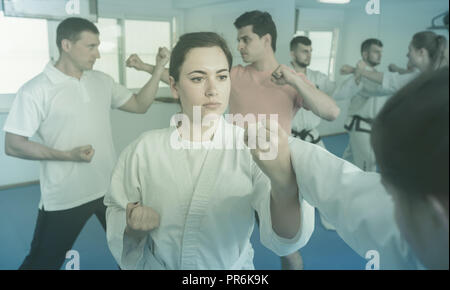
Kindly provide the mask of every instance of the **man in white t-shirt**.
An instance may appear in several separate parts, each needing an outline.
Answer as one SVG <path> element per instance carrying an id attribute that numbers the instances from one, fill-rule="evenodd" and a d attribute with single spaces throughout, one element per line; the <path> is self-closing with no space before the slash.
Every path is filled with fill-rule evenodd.
<path id="1" fill-rule="evenodd" d="M 31 248 L 20 269 L 59 269 L 64 262 L 66 253 L 72 246 L 87 220 L 95 214 L 105 229 L 105 214 L 106 208 L 103 204 L 103 197 L 108 189 L 112 170 L 116 160 L 110 123 L 110 109 L 117 109 L 134 113 L 145 113 L 153 101 L 158 88 L 159 79 L 169 56 L 168 52 L 160 49 L 157 58 L 155 72 L 152 77 L 136 95 L 102 72 L 92 70 L 96 59 L 100 57 L 98 47 L 100 43 L 98 30 L 94 24 L 85 19 L 72 17 L 61 22 L 57 29 L 57 45 L 61 56 L 55 64 L 49 63 L 42 72 L 20 88 L 17 94 L 4 127 L 6 133 L 5 144 L 5 151 L 7 155 L 25 159 L 40 161 L 40 178 L 41 196 L 37 221 Z M 28 139 L 37 133 L 43 143 L 32 142 Z"/>

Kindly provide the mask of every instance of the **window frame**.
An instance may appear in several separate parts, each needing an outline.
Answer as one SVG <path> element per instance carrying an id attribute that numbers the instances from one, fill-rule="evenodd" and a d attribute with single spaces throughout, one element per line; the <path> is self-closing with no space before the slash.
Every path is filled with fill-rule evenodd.
<path id="1" fill-rule="evenodd" d="M 8 113 L 17 92 L 11 93 L 6 93 L 0 92 L 0 114 L 3 113 Z M 48 45 L 49 59 L 51 59 L 51 54 L 52 46 L 50 42 L 50 35 L 48 35 Z M 5 16 L 4 13 L 3 9 L 0 9 L 1 14 L 2 12 L 2 17 L 12 17 L 10 16 Z M 17 17 L 20 18 L 28 19 L 30 17 Z M 47 33 L 49 28 L 48 25 L 48 19 L 47 21 Z"/>
<path id="2" fill-rule="evenodd" d="M 334 81 L 336 76 L 335 73 L 335 69 L 338 49 L 339 31 L 339 29 L 335 27 L 336 28 L 326 28 L 308 29 L 310 28 L 304 29 L 297 29 L 293 37 L 301 35 L 308 37 L 311 32 L 331 32 L 332 34 L 331 46 L 330 51 L 330 55 L 328 65 L 328 71 L 327 73 L 330 80 Z M 314 44 L 313 42 L 313 46 L 314 48 Z"/>
<path id="3" fill-rule="evenodd" d="M 118 53 L 119 83 L 124 86 L 126 86 L 126 74 L 125 55 L 126 57 L 125 44 L 124 27 L 125 20 L 150 21 L 158 21 L 169 22 L 170 26 L 170 45 L 169 49 L 171 49 L 176 41 L 178 32 L 180 28 L 178 24 L 179 22 L 177 18 L 180 16 L 173 14 L 175 15 L 161 16 L 142 16 L 120 15 L 98 15 L 98 19 L 115 19 L 117 22 L 121 30 L 121 34 L 118 38 Z M 47 27 L 49 51 L 49 60 L 55 62 L 59 57 L 59 52 L 56 43 L 56 29 L 60 21 L 45 19 L 47 22 Z M 4 93 L 0 92 L 0 113 L 7 113 L 17 92 L 13 93 Z M 156 97 L 165 97 L 170 96 L 171 92 L 169 87 L 159 87 Z M 142 88 L 127 88 L 136 93 Z"/>
<path id="4" fill-rule="evenodd" d="M 125 34 L 125 21 L 128 20 L 144 21 L 153 22 L 169 22 L 171 36 L 170 34 L 169 41 L 170 41 L 168 49 L 171 50 L 176 42 L 176 37 L 175 39 L 177 29 L 176 22 L 176 16 L 170 17 L 151 17 L 150 19 L 147 17 L 126 17 L 116 18 L 121 28 L 121 39 L 119 47 L 118 45 L 119 53 L 119 73 L 120 83 L 126 87 L 126 64 L 125 66 L 127 52 L 125 50 L 126 35 Z M 169 87 L 159 87 L 156 97 L 163 97 L 171 94 Z M 142 88 L 127 88 L 137 92 Z M 109 18 L 107 17 L 98 17 L 101 18 Z"/>

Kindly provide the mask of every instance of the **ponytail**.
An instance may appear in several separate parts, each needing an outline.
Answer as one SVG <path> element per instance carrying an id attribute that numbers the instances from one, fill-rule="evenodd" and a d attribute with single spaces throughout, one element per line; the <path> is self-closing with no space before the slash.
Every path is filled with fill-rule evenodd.
<path id="1" fill-rule="evenodd" d="M 445 37 L 441 35 L 436 36 L 437 47 L 436 56 L 434 62 L 432 62 L 432 67 L 434 70 L 438 69 L 442 67 L 448 66 L 448 58 L 446 57 L 447 41 Z"/>
<path id="2" fill-rule="evenodd" d="M 448 60 L 446 57 L 447 40 L 444 36 L 438 35 L 433 32 L 429 31 L 425 31 L 417 33 L 413 36 L 412 44 L 415 49 L 422 49 L 422 48 L 426 49 L 429 55 L 430 59 L 430 63 L 429 70 L 435 70 L 441 67 L 448 65 Z"/>

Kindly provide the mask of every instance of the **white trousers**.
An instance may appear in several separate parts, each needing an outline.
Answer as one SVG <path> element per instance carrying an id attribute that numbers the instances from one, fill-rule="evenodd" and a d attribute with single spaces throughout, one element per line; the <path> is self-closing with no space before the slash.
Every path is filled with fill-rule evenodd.
<path id="1" fill-rule="evenodd" d="M 376 162 L 375 155 L 372 149 L 370 141 L 370 133 L 365 131 L 371 131 L 371 124 L 361 121 L 358 126 L 354 123 L 352 127 L 348 132 L 349 136 L 349 143 L 343 154 L 343 159 L 347 160 L 357 166 L 362 170 L 372 172 L 376 172 Z"/>

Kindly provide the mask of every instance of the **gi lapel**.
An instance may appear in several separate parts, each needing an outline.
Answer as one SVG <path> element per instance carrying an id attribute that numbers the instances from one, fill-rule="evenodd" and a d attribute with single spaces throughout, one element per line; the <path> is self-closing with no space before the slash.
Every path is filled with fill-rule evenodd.
<path id="1" fill-rule="evenodd" d="M 209 205 L 210 196 L 214 193 L 217 177 L 221 172 L 222 157 L 225 152 L 223 149 L 215 149 L 217 142 L 221 142 L 225 136 L 224 128 L 225 122 L 222 118 L 214 135 L 213 144 L 212 148 L 208 149 L 207 155 L 196 184 L 187 216 L 183 235 L 181 261 L 181 269 L 198 269 L 196 260 L 198 257 L 197 247 L 202 247 L 197 239 L 201 224 Z"/>

